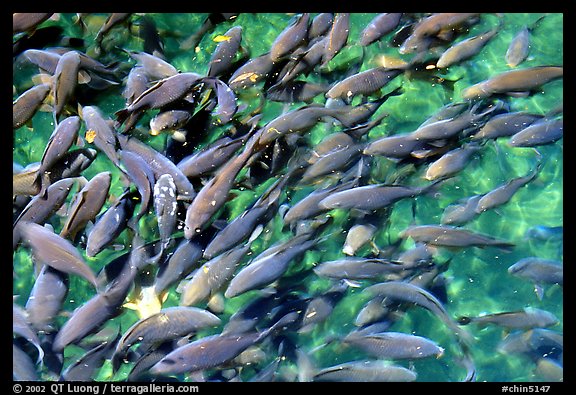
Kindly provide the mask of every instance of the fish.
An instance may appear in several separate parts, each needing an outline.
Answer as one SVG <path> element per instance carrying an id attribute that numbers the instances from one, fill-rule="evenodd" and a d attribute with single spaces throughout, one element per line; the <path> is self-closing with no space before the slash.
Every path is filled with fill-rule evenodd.
<path id="1" fill-rule="evenodd" d="M 514 112 L 499 114 L 492 117 L 475 133 L 471 137 L 472 141 L 492 139 L 511 136 L 519 132 L 537 121 L 542 120 L 543 116 L 536 114 L 519 111 Z"/>
<path id="2" fill-rule="evenodd" d="M 33 329 L 39 332 L 46 333 L 51 333 L 55 331 L 54 320 L 62 309 L 69 287 L 68 275 L 45 264 L 40 270 L 36 278 L 25 307 L 28 319 Z"/>
<path id="3" fill-rule="evenodd" d="M 525 233 L 525 237 L 529 239 L 542 241 L 563 242 L 563 226 L 554 226 L 536 225 L 527 229 Z"/>
<path id="4" fill-rule="evenodd" d="M 50 266 L 55 269 L 62 272 L 76 275 L 83 278 L 97 289 L 97 282 L 96 277 L 90 266 L 88 266 L 75 246 L 69 241 L 55 233 L 51 230 L 41 225 L 29 222 L 20 224 L 23 240 L 31 249 L 36 261 L 39 263 Z"/>
<path id="5" fill-rule="evenodd" d="M 563 364 L 559 362 L 547 357 L 539 358 L 536 363 L 536 367 L 534 371 L 537 376 L 543 377 L 545 381 L 556 382 L 563 382 Z"/>
<path id="6" fill-rule="evenodd" d="M 13 352 L 12 356 L 13 362 L 13 377 L 12 375 L 14 381 L 38 381 L 40 380 L 34 363 L 28 355 L 28 354 L 15 344 L 13 344 Z"/>
<path id="7" fill-rule="evenodd" d="M 136 66 L 131 68 L 125 81 L 125 85 L 122 91 L 122 96 L 125 100 L 126 105 L 128 106 L 132 104 L 136 98 L 140 96 L 143 92 L 147 90 L 150 82 L 151 82 L 150 78 L 143 66 Z"/>
<path id="8" fill-rule="evenodd" d="M 202 257 L 202 244 L 183 238 L 182 238 L 175 251 L 170 255 L 165 263 L 158 270 L 153 286 L 154 294 L 158 296 L 161 300 L 169 287 L 178 281 L 187 276 L 195 269 Z"/>
<path id="9" fill-rule="evenodd" d="M 277 36 L 272 44 L 269 52 L 270 54 L 270 58 L 273 63 L 279 62 L 283 58 L 290 54 L 295 48 L 304 43 L 308 35 L 308 31 L 310 19 L 310 13 L 302 13 L 292 19 L 290 24 Z"/>
<path id="10" fill-rule="evenodd" d="M 484 195 L 479 194 L 464 198 L 459 200 L 455 203 L 451 204 L 444 209 L 441 219 L 441 225 L 461 226 L 473 220 L 478 214 L 477 210 L 478 204 Z"/>
<path id="11" fill-rule="evenodd" d="M 498 74 L 488 79 L 468 87 L 461 92 L 461 95 L 464 100 L 476 100 L 488 97 L 495 94 L 515 94 L 534 91 L 538 89 L 544 84 L 563 77 L 563 66 L 535 66 L 522 69 L 507 71 Z"/>
<path id="12" fill-rule="evenodd" d="M 238 68 L 230 77 L 227 84 L 233 91 L 238 92 L 253 86 L 268 77 L 272 71 L 274 66 L 274 63 L 271 58 L 270 52 L 267 52 L 251 59 Z"/>
<path id="13" fill-rule="evenodd" d="M 229 137 L 224 137 L 190 155 L 186 156 L 176 164 L 185 176 L 189 178 L 195 178 L 212 174 L 221 166 L 229 160 L 238 150 L 245 141 L 242 137 L 232 139 Z"/>
<path id="14" fill-rule="evenodd" d="M 374 93 L 385 86 L 403 72 L 399 69 L 391 69 L 384 67 L 375 67 L 350 76 L 340 81 L 331 87 L 325 94 L 326 98 L 331 99 L 343 99 L 348 102 L 358 95 L 369 95 Z"/>
<path id="15" fill-rule="evenodd" d="M 28 165 L 23 170 L 13 174 L 13 195 L 25 195 L 32 196 L 37 195 L 41 190 L 41 185 L 37 182 L 38 178 L 38 171 L 40 167 L 40 162 L 36 162 Z"/>
<path id="16" fill-rule="evenodd" d="M 59 58 L 52 81 L 52 87 L 51 91 L 54 97 L 54 108 L 53 112 L 55 124 L 58 124 L 58 119 L 64 110 L 64 106 L 70 102 L 75 92 L 78 81 L 78 73 L 80 69 L 80 55 L 75 51 L 68 51 Z"/>
<path id="17" fill-rule="evenodd" d="M 542 165 L 541 162 L 536 166 L 535 170 L 525 176 L 513 178 L 504 184 L 484 194 L 478 201 L 475 210 L 478 214 L 502 205 L 508 202 L 518 190 L 534 180 L 539 174 Z"/>
<path id="18" fill-rule="evenodd" d="M 51 90 L 51 86 L 48 84 L 40 84 L 34 86 L 23 93 L 15 100 L 13 102 L 13 129 L 15 130 L 23 126 L 29 122 L 44 102 Z"/>
<path id="19" fill-rule="evenodd" d="M 316 38 L 324 35 L 329 30 L 332 25 L 334 16 L 333 13 L 320 13 L 314 17 L 311 21 L 308 33 L 308 41 L 311 41 Z"/>
<path id="20" fill-rule="evenodd" d="M 510 42 L 506 51 L 505 56 L 506 64 L 510 67 L 515 67 L 522 63 L 528 56 L 531 46 L 530 39 L 531 33 L 546 15 L 539 17 L 539 18 L 529 26 L 523 26 L 514 36 Z"/>
<path id="21" fill-rule="evenodd" d="M 425 337 L 399 332 L 385 332 L 363 335 L 352 332 L 342 339 L 345 344 L 349 344 L 359 348 L 372 356 L 382 359 L 394 359 L 394 360 L 427 358 L 433 356 L 439 359 L 444 353 L 444 349 L 431 340 Z"/>
<path id="22" fill-rule="evenodd" d="M 204 35 L 209 32 L 213 30 L 217 25 L 227 21 L 232 21 L 238 17 L 239 13 L 210 13 L 206 18 L 198 30 L 193 34 L 180 43 L 179 49 L 183 50 L 187 50 L 192 48 L 196 48 L 198 44 Z"/>
<path id="23" fill-rule="evenodd" d="M 153 198 L 153 186 L 155 182 L 154 174 L 148 164 L 138 155 L 130 151 L 118 150 L 119 162 L 123 165 L 124 172 L 130 181 L 135 185 L 140 196 L 139 209 L 135 216 L 129 220 L 132 224 L 135 224 L 147 213 Z"/>
<path id="24" fill-rule="evenodd" d="M 173 177 L 169 174 L 164 174 L 155 181 L 153 195 L 153 201 L 158 227 L 163 248 L 167 247 L 171 239 L 171 235 L 176 229 L 178 217 L 177 218 L 178 206 L 176 193 L 177 189 Z"/>
<path id="25" fill-rule="evenodd" d="M 424 178 L 430 181 L 447 178 L 452 176 L 464 169 L 471 159 L 474 154 L 481 150 L 481 147 L 475 143 L 469 143 L 448 152 L 428 166 Z"/>
<path id="26" fill-rule="evenodd" d="M 205 84 L 215 91 L 217 102 L 217 108 L 212 112 L 212 116 L 216 119 L 216 124 L 225 124 L 231 121 L 238 109 L 236 96 L 233 90 L 224 82 L 214 77 L 207 77 L 203 79 Z"/>
<path id="27" fill-rule="evenodd" d="M 42 363 L 45 355 L 44 349 L 43 349 L 39 338 L 35 330 L 29 324 L 26 310 L 13 302 L 13 333 L 23 338 L 34 346 L 38 352 L 37 363 L 38 364 Z"/>
<path id="28" fill-rule="evenodd" d="M 277 84 L 269 88 L 272 89 L 279 89 L 279 86 L 286 86 L 291 81 L 292 81 L 300 75 L 308 75 L 317 66 L 321 63 L 325 48 L 327 38 L 322 37 L 310 43 L 309 47 L 307 48 L 294 59 L 287 64 L 287 69 L 285 73 Z"/>
<path id="29" fill-rule="evenodd" d="M 88 234 L 86 245 L 86 257 L 94 257 L 101 252 L 107 247 L 111 245 L 114 241 L 126 228 L 134 210 L 135 203 L 133 194 L 126 192 L 98 218 L 96 220 L 94 225 Z"/>
<path id="30" fill-rule="evenodd" d="M 398 365 L 394 365 L 386 361 L 376 360 L 359 360 L 357 361 L 347 362 L 318 370 L 312 377 L 312 381 L 345 382 L 411 382 L 415 381 L 417 377 L 417 373 L 413 370 Z"/>
<path id="31" fill-rule="evenodd" d="M 341 50 L 346 44 L 348 40 L 350 28 L 350 13 L 337 13 L 334 17 L 333 23 L 325 41 L 325 48 L 322 60 L 321 67 L 325 67 Z"/>
<path id="32" fill-rule="evenodd" d="M 508 273 L 514 276 L 525 279 L 534 283 L 535 288 L 534 289 L 539 299 L 542 300 L 544 291 L 542 285 L 545 284 L 554 284 L 563 285 L 563 266 L 562 262 L 554 260 L 535 257 L 527 257 L 519 260 L 508 268 Z"/>
<path id="33" fill-rule="evenodd" d="M 443 69 L 459 63 L 476 55 L 487 45 L 500 30 L 500 24 L 498 27 L 480 34 L 461 41 L 447 49 L 440 57 L 436 63 L 437 68 Z"/>
<path id="34" fill-rule="evenodd" d="M 210 59 L 209 64 L 209 68 L 207 74 L 208 77 L 218 77 L 229 71 L 232 66 L 234 60 L 237 53 L 240 48 L 242 36 L 242 26 L 234 26 L 226 31 L 222 37 L 226 38 L 219 42 Z"/>
<path id="35" fill-rule="evenodd" d="M 367 287 L 362 291 L 373 296 L 383 296 L 392 300 L 412 303 L 428 310 L 440 319 L 454 334 L 457 338 L 460 345 L 468 347 L 472 342 L 472 337 L 467 331 L 463 331 L 458 325 L 455 320 L 451 318 L 441 302 L 433 295 L 430 292 L 419 286 L 408 282 L 396 281 L 390 281 L 372 285 Z"/>
<path id="36" fill-rule="evenodd" d="M 292 80 L 286 82 L 281 85 L 275 85 L 269 88 L 266 92 L 266 96 L 269 100 L 288 103 L 299 102 L 311 103 L 314 98 L 321 94 L 325 94 L 328 90 L 328 86 L 305 81 Z"/>
<path id="37" fill-rule="evenodd" d="M 131 58 L 133 58 L 137 63 L 136 67 L 144 73 L 149 81 L 156 81 L 165 79 L 177 75 L 179 72 L 176 67 L 160 57 L 146 52 L 131 51 L 125 50 Z"/>
<path id="38" fill-rule="evenodd" d="M 115 339 L 107 340 L 97 345 L 88 351 L 75 361 L 70 364 L 62 373 L 60 377 L 62 380 L 69 381 L 93 381 L 98 371 L 110 356 L 119 337 L 119 333 Z"/>
<path id="39" fill-rule="evenodd" d="M 522 310 L 517 311 L 488 314 L 475 317 L 462 316 L 458 318 L 459 325 L 466 325 L 473 323 L 483 327 L 490 324 L 496 325 L 508 329 L 529 329 L 538 327 L 543 328 L 555 325 L 559 322 L 558 318 L 553 314 L 548 311 L 531 307 L 527 307 Z"/>
<path id="40" fill-rule="evenodd" d="M 557 141 L 563 137 L 563 119 L 551 119 L 549 120 L 542 120 L 534 123 L 511 136 L 507 143 L 512 147 L 531 147 L 555 143 Z"/>
<path id="41" fill-rule="evenodd" d="M 405 266 L 383 258 L 373 258 L 348 257 L 335 260 L 321 262 L 314 267 L 313 271 L 319 276 L 334 279 L 340 279 L 359 280 L 368 279 L 372 280 L 391 279 L 401 276 L 405 270 Z"/>
<path id="42" fill-rule="evenodd" d="M 102 49 L 102 43 L 105 36 L 116 26 L 128 20 L 132 15 L 132 13 L 110 13 L 104 22 L 100 27 L 96 34 L 94 39 L 98 49 L 99 48 Z"/>
<path id="43" fill-rule="evenodd" d="M 80 115 L 86 126 L 86 140 L 90 135 L 93 144 L 102 152 L 103 152 L 110 161 L 116 165 L 119 166 L 118 150 L 119 146 L 118 134 L 114 126 L 111 125 L 109 121 L 102 113 L 101 109 L 95 106 L 83 106 L 80 111 Z"/>
<path id="44" fill-rule="evenodd" d="M 399 24 L 402 17 L 402 13 L 382 13 L 375 16 L 361 32 L 359 42 L 361 46 L 365 47 L 379 40 L 386 35 L 394 30 Z"/>
<path id="45" fill-rule="evenodd" d="M 507 241 L 498 239 L 491 236 L 475 232 L 465 229 L 447 225 L 414 225 L 407 228 L 401 232 L 401 238 L 411 237 L 415 242 L 422 242 L 434 246 L 463 248 L 466 247 L 484 247 L 491 246 L 506 249 L 514 248 L 515 244 Z"/>
<path id="46" fill-rule="evenodd" d="M 51 18 L 55 13 L 13 13 L 13 34 L 15 34 L 33 31 L 34 29 L 45 21 Z"/>
<path id="47" fill-rule="evenodd" d="M 364 224 L 360 223 L 354 225 L 348 230 L 344 245 L 342 251 L 345 254 L 349 256 L 354 256 L 361 248 L 372 240 L 377 230 L 376 226 L 372 224 Z"/>
<path id="48" fill-rule="evenodd" d="M 365 147 L 363 151 L 363 155 L 375 155 L 399 159 L 405 158 L 410 156 L 412 152 L 424 147 L 425 142 L 413 138 L 410 133 L 405 133 L 389 136 L 385 136 L 369 142 Z"/>
<path id="49" fill-rule="evenodd" d="M 105 171 L 97 174 L 79 191 L 74 199 L 71 203 L 69 209 L 69 213 L 59 235 L 63 238 L 73 240 L 80 231 L 83 230 L 88 222 L 94 220 L 105 204 L 111 184 L 111 172 Z"/>
<path id="50" fill-rule="evenodd" d="M 126 353 L 133 345 L 138 344 L 143 348 L 143 344 L 150 344 L 159 343 L 168 340 L 178 339 L 195 332 L 202 328 L 215 327 L 219 325 L 221 321 L 217 316 L 205 310 L 194 307 L 175 306 L 162 309 L 159 313 L 147 317 L 136 322 L 129 328 L 124 333 L 116 345 L 112 358 L 112 362 L 116 369 L 119 367 L 119 363 Z"/>
<path id="51" fill-rule="evenodd" d="M 349 145 L 335 149 L 318 157 L 304 172 L 301 179 L 301 183 L 310 183 L 323 177 L 346 169 L 357 160 L 365 146 L 363 143 L 353 143 Z"/>

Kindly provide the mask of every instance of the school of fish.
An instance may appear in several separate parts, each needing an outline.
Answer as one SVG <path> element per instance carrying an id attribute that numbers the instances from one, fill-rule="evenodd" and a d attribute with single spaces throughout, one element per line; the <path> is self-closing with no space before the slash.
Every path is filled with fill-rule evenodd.
<path id="1" fill-rule="evenodd" d="M 26 281 L 29 289 L 13 291 L 13 380 L 235 381 L 419 381 L 422 360 L 438 366 L 435 381 L 482 381 L 485 366 L 476 361 L 480 331 L 500 328 L 504 334 L 493 354 L 522 355 L 538 381 L 563 381 L 563 336 L 560 317 L 538 304 L 563 287 L 563 257 L 525 256 L 503 269 L 502 292 L 515 292 L 508 284 L 520 284 L 532 291 L 523 308 L 493 311 L 489 305 L 477 316 L 455 308 L 450 275 L 459 257 L 490 251 L 498 258 L 514 252 L 524 243 L 556 243 L 562 250 L 562 224 L 539 224 L 515 239 L 479 230 L 474 223 L 513 202 L 530 202 L 527 188 L 540 186 L 554 148 L 561 154 L 563 131 L 562 101 L 537 113 L 525 110 L 516 100 L 544 95 L 548 86 L 563 80 L 563 64 L 529 64 L 532 34 L 552 16 L 544 15 L 517 32 L 499 61 L 507 69 L 471 83 L 454 96 L 454 81 L 444 78 L 447 69 L 470 66 L 506 26 L 503 14 L 451 13 L 376 13 L 367 25 L 354 29 L 355 13 L 290 13 L 269 26 L 273 35 L 266 52 L 254 54 L 245 35 L 242 14 L 205 14 L 191 36 L 155 23 L 154 15 L 129 13 L 95 14 L 13 13 L 14 82 L 13 135 L 33 134 L 45 112 L 52 127 L 34 162 L 13 165 L 13 228 L 14 282 Z M 501 144 L 530 163 L 528 171 L 514 169 L 508 156 L 500 156 L 504 179 L 479 182 L 476 193 L 451 202 L 423 223 L 415 213 L 459 184 L 467 171 L 483 177 L 477 162 L 485 155 L 497 155 Z M 411 80 L 424 81 L 447 92 L 449 99 L 409 132 L 386 130 L 387 118 L 400 118 L 386 104 L 403 98 Z M 207 68 L 189 68 L 171 59 L 167 41 L 193 56 L 211 44 Z M 349 322 L 336 321 L 345 301 L 354 300 Z M 366 58 L 369 47 L 380 47 L 387 55 L 375 60 Z M 391 226 L 396 216 L 410 217 L 401 230 Z M 76 304 L 71 295 L 87 295 Z M 19 267 L 29 261 L 27 273 Z"/>

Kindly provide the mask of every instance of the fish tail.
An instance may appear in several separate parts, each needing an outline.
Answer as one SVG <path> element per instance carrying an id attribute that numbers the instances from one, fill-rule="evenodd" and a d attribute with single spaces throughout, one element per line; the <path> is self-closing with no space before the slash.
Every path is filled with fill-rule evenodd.
<path id="1" fill-rule="evenodd" d="M 116 121 L 120 124 L 124 123 L 127 118 L 129 117 L 130 113 L 126 108 L 124 109 L 123 109 L 116 111 L 114 115 L 116 116 Z"/>

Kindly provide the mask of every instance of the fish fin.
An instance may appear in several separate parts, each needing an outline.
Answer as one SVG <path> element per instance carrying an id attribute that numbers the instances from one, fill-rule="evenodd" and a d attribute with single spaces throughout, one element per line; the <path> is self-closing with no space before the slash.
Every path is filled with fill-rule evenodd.
<path id="1" fill-rule="evenodd" d="M 92 79 L 89 73 L 85 70 L 80 70 L 78 73 L 78 84 L 88 84 Z"/>
<path id="2" fill-rule="evenodd" d="M 534 286 L 534 290 L 540 302 L 541 300 L 542 302 L 544 295 L 544 289 L 541 285 L 536 283 Z"/>

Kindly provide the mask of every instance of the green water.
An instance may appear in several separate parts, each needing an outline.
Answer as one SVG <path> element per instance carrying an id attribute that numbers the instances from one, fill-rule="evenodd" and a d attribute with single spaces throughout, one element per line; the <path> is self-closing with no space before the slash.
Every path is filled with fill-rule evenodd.
<path id="1" fill-rule="evenodd" d="M 508 267 L 520 259 L 529 256 L 561 260 L 564 254 L 557 244 L 524 239 L 524 234 L 532 225 L 563 226 L 563 141 L 537 148 L 543 159 L 543 166 L 536 180 L 521 188 L 507 204 L 478 216 L 464 227 L 517 244 L 511 253 L 494 248 L 469 248 L 458 251 L 439 249 L 438 262 L 450 261 L 446 274 L 448 300 L 445 306 L 451 317 L 518 310 L 530 306 L 550 311 L 561 321 L 551 329 L 563 333 L 563 289 L 557 285 L 545 286 L 544 299 L 538 300 L 531 283 L 507 274 Z M 477 56 L 435 74 L 451 84 L 430 79 L 398 77 L 382 90 L 386 94 L 401 85 L 404 93 L 389 98 L 372 119 L 384 112 L 390 115 L 367 136 L 371 140 L 384 136 L 411 132 L 446 104 L 459 101 L 464 88 L 510 69 L 503 57 L 513 36 L 525 25 L 535 21 L 544 14 L 519 14 L 485 14 L 462 38 L 482 33 L 496 26 L 501 16 L 502 26 L 498 33 Z M 437 194 L 417 197 L 414 218 L 412 200 L 396 202 L 387 221 L 378 230 L 373 241 L 382 249 L 396 240 L 405 228 L 413 224 L 439 224 L 444 208 L 458 199 L 487 192 L 514 177 L 524 176 L 534 168 L 537 159 L 533 148 L 510 148 L 504 138 L 485 145 L 480 154 L 458 175 L 443 184 Z M 294 14 L 269 14 L 247 13 L 218 25 L 204 36 L 195 49 L 181 50 L 179 44 L 199 28 L 208 14 L 150 14 L 164 40 L 166 59 L 181 72 L 206 73 L 211 55 L 217 44 L 213 39 L 235 25 L 243 26 L 242 44 L 253 58 L 268 51 L 276 36 L 287 26 Z M 457 361 L 459 353 L 452 333 L 432 313 L 416 307 L 407 311 L 389 330 L 416 334 L 430 338 L 447 350 L 441 358 L 420 360 L 413 362 L 419 381 L 460 381 L 467 372 Z M 466 328 L 476 337 L 472 349 L 478 381 L 543 381 L 542 377 L 534 373 L 535 364 L 523 355 L 501 354 L 495 348 L 507 333 L 495 326 L 479 328 L 472 325 Z M 359 288 L 349 288 L 329 318 L 309 333 L 291 337 L 302 350 L 308 351 L 326 342 L 329 337 L 345 335 L 355 328 L 354 319 L 368 298 Z M 529 57 L 518 68 L 563 64 L 563 14 L 548 14 L 532 33 Z M 53 129 L 52 113 L 38 112 L 32 120 L 32 128 L 26 126 L 14 131 L 13 160 L 23 166 L 40 161 L 47 140 Z M 352 220 L 348 212 L 332 210 L 333 222 L 324 234 L 332 236 L 291 264 L 288 275 L 312 268 L 315 264 L 344 256 L 341 249 Z M 561 79 L 546 84 L 533 96 L 509 99 L 510 111 L 524 111 L 544 114 L 563 102 L 563 83 Z M 14 254 L 13 295 L 20 295 L 16 302 L 24 306 L 34 282 L 33 264 L 28 250 L 20 247 Z M 75 22 L 76 14 L 60 14 L 59 20 L 45 22 L 44 26 L 61 25 L 68 35 L 86 39 L 88 55 L 94 52 L 93 38 L 107 14 L 94 14 L 86 18 L 87 29 L 83 32 Z M 311 355 L 317 367 L 325 367 L 367 356 L 355 349 L 333 342 Z M 252 189 L 238 188 L 233 190 L 235 198 L 225 205 L 223 218 L 230 220 L 242 213 L 270 185 L 271 181 Z M 62 326 L 70 312 L 93 296 L 93 289 L 80 279 L 71 277 L 70 291 L 57 324 Z M 88 179 L 102 171 L 112 171 L 113 181 L 106 207 L 124 191 L 119 172 L 104 155 L 100 155 L 83 174 Z M 253 257 L 277 241 L 290 237 L 291 231 L 283 230 L 280 216 L 276 215 L 252 246 Z M 382 54 L 410 60 L 411 54 L 399 56 L 397 48 L 388 45 L 391 35 L 367 47 L 360 71 L 374 67 Z M 141 51 L 143 42 L 124 25 L 114 28 L 114 39 L 107 37 L 103 45 Z M 109 117 L 124 106 L 120 87 L 95 96 L 93 104 Z M 124 231 L 115 244 L 126 245 L 124 251 L 104 251 L 95 258 L 84 257 L 95 273 L 128 248 L 130 240 Z M 362 52 L 357 45 L 349 45 L 330 62 L 329 69 L 339 70 L 358 60 Z M 395 170 L 396 164 L 385 158 L 375 158 L 370 182 L 385 182 Z M 32 85 L 31 78 L 37 71 L 30 67 L 18 66 L 14 71 L 15 98 Z M 330 281 L 312 276 L 298 288 L 301 295 L 316 295 L 330 288 Z M 257 290 L 226 301 L 221 317 L 224 324 L 231 314 L 258 295 Z M 352 14 L 348 44 L 356 42 L 361 31 L 376 14 Z M 302 103 L 291 104 L 266 103 L 260 125 L 290 109 L 300 107 Z M 329 123 L 320 123 L 307 133 L 311 146 L 341 127 Z M 156 220 L 151 212 L 139 224 L 145 240 L 158 238 Z M 132 366 L 125 366 L 114 376 L 107 361 L 96 378 L 100 380 L 124 380 Z M 314 187 L 297 187 L 284 190 L 283 200 L 293 204 L 312 191 Z M 132 310 L 125 310 L 123 314 L 106 325 L 126 329 L 139 318 Z M 274 359 L 274 351 L 268 348 L 266 359 L 242 370 L 241 377 L 246 380 Z M 407 185 L 424 185 L 425 165 L 408 172 Z M 79 346 L 68 346 L 65 351 L 65 367 L 85 352 Z M 168 136 L 142 136 L 142 140 L 161 151 Z M 297 374 L 294 361 L 283 361 L 278 369 L 287 377 Z M 257 89 L 238 94 L 239 103 L 253 103 Z M 174 285 L 163 307 L 178 305 L 179 296 Z M 214 141 L 226 128 L 216 127 L 201 145 Z M 62 227 L 65 218 L 55 215 L 49 221 L 56 231 Z M 157 111 L 149 111 L 139 123 L 145 130 L 149 120 Z M 311 73 L 306 80 L 322 82 L 322 76 Z M 46 372 L 41 370 L 41 380 L 55 380 Z M 199 336 L 219 332 L 221 328 L 200 332 Z M 413 243 L 408 239 L 402 246 L 408 249 Z M 314 101 L 322 104 L 325 99 L 320 95 Z M 404 366 L 409 366 L 408 361 L 399 361 Z"/>

